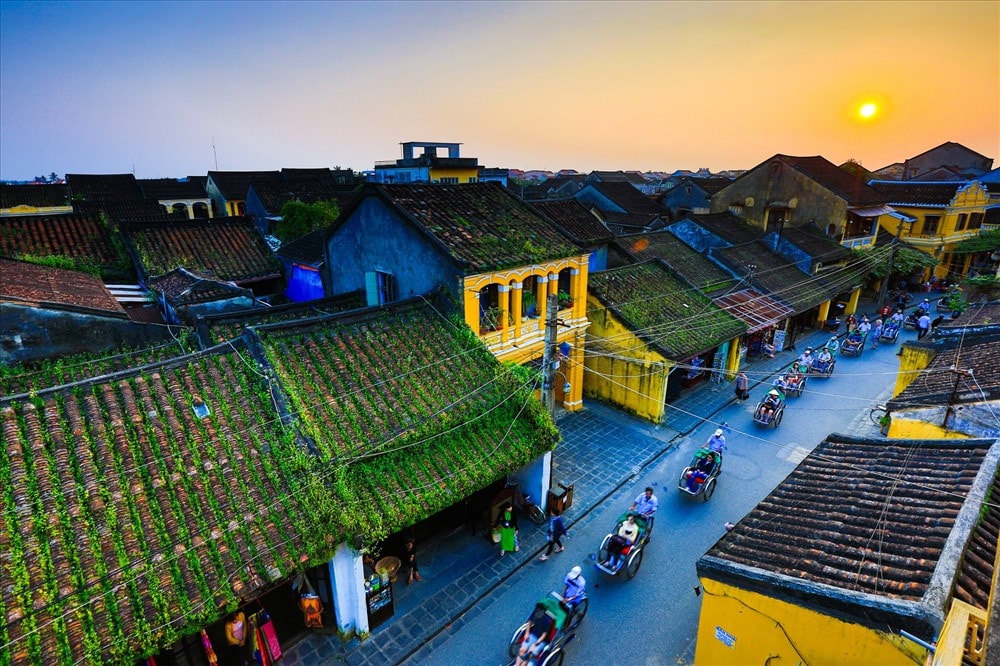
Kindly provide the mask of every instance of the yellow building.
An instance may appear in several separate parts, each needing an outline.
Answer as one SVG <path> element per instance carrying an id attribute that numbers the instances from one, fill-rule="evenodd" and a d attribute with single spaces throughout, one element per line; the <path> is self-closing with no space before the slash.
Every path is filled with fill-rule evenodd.
<path id="1" fill-rule="evenodd" d="M 980 512 L 992 506 L 985 501 L 996 484 L 1000 446 L 992 439 L 890 441 L 830 435 L 769 495 L 724 536 L 696 563 L 702 591 L 694 666 L 742 666 L 746 664 L 798 664 L 823 665 L 866 664 L 910 666 L 924 664 L 954 599 L 964 599 L 984 609 L 988 601 L 995 546 L 987 541 L 984 566 Z"/>
<path id="2" fill-rule="evenodd" d="M 457 184 L 478 182 L 479 167 L 477 158 L 465 158 L 460 156 L 460 143 L 425 142 L 406 142 L 401 144 L 403 156 L 398 160 L 376 162 L 372 182 L 394 184 L 423 183 Z M 438 150 L 446 151 L 446 156 L 438 156 Z"/>
<path id="3" fill-rule="evenodd" d="M 938 259 L 938 265 L 925 274 L 925 280 L 932 274 L 940 279 L 956 280 L 967 273 L 970 254 L 953 252 L 960 241 L 978 235 L 982 226 L 989 197 L 987 189 L 978 181 L 919 182 L 915 181 L 870 181 L 871 187 L 885 196 L 890 206 L 903 216 L 885 216 L 882 220 L 883 228 L 904 240 L 910 245 Z"/>
<path id="4" fill-rule="evenodd" d="M 65 183 L 43 184 L 6 184 L 0 183 L 0 217 L 23 215 L 47 215 L 72 213 L 73 209 L 70 199 L 69 187 Z"/>
<path id="5" fill-rule="evenodd" d="M 737 354 L 739 339 L 747 330 L 747 325 L 719 307 L 697 289 L 677 278 L 662 260 L 656 259 L 590 275 L 587 315 L 592 325 L 588 333 L 584 388 L 586 394 L 610 402 L 631 413 L 657 423 L 668 421 L 666 406 L 680 392 L 702 381 L 721 380 Z"/>

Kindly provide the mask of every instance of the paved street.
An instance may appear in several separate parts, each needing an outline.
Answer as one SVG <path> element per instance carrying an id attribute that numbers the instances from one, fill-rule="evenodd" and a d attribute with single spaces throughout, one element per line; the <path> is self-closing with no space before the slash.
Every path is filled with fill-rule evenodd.
<path id="1" fill-rule="evenodd" d="M 625 663 L 614 651 L 622 618 L 652 617 L 650 640 L 634 641 L 629 663 L 692 663 L 699 605 L 694 563 L 723 533 L 724 522 L 738 520 L 786 476 L 812 447 L 831 431 L 878 435 L 868 418 L 870 406 L 887 398 L 896 374 L 895 346 L 867 350 L 861 358 L 840 358 L 832 378 L 810 378 L 803 396 L 790 398 L 784 421 L 777 429 L 758 427 L 752 420 L 752 410 L 776 370 L 790 363 L 796 351 L 746 364 L 751 380 L 751 401 L 734 405 L 731 385 L 702 385 L 673 404 L 667 420 L 675 429 L 641 422 L 600 404 L 588 402 L 584 411 L 559 418 L 563 441 L 554 455 L 554 480 L 576 484 L 573 507 L 566 513 L 572 535 L 565 551 L 544 564 L 536 559 L 544 542 L 544 529 L 522 524 L 522 551 L 513 557 L 497 558 L 495 549 L 478 535 L 458 530 L 422 547 L 424 582 L 415 586 L 397 585 L 397 616 L 362 642 L 342 643 L 336 635 L 313 635 L 285 652 L 288 664 L 502 663 L 510 634 L 524 620 L 537 597 L 559 587 L 561 578 L 573 563 L 585 564 L 592 600 L 588 619 L 567 653 L 575 663 Z M 647 484 L 654 486 L 661 501 L 659 521 L 640 572 L 633 581 L 610 579 L 589 567 L 590 558 L 622 509 Z M 699 444 L 723 421 L 730 423 L 729 448 L 717 492 L 708 504 L 677 492 L 677 477 Z M 829 338 L 815 331 L 797 344 L 800 350 Z"/>

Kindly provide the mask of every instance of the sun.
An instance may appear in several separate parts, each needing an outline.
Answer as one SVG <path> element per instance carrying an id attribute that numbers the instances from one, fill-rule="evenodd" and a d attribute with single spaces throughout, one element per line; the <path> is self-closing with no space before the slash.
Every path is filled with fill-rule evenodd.
<path id="1" fill-rule="evenodd" d="M 877 114 L 878 108 L 876 104 L 869 102 L 861 105 L 859 109 L 859 115 L 864 118 L 871 118 Z"/>

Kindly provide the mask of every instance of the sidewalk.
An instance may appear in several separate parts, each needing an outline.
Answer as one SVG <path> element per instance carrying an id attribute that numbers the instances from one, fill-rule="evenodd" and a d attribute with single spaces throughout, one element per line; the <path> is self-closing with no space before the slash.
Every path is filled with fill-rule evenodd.
<path id="1" fill-rule="evenodd" d="M 501 558 L 495 545 L 482 534 L 460 527 L 420 546 L 421 572 L 425 582 L 408 585 L 400 579 L 394 586 L 395 616 L 362 641 L 355 639 L 345 643 L 335 634 L 310 634 L 285 650 L 283 661 L 289 666 L 309 666 L 331 664 L 396 664 L 411 657 L 418 661 L 432 652 L 437 641 L 443 641 L 488 607 L 505 582 L 516 583 L 526 565 L 536 560 L 546 541 L 545 528 L 523 519 L 520 524 L 520 552 Z M 557 421 L 563 440 L 553 453 L 553 482 L 574 483 L 573 503 L 565 515 L 569 526 L 585 521 L 591 510 L 613 495 L 627 491 L 622 487 L 684 437 L 735 399 L 732 382 L 707 382 L 689 390 L 667 408 L 666 425 L 656 425 L 590 400 L 582 411 L 560 414 Z M 773 359 L 765 357 L 744 362 L 743 368 L 751 379 L 750 390 L 770 380 L 770 376 L 788 366 L 807 346 L 821 347 L 832 333 L 813 329 L 800 335 L 795 341 L 796 350 L 781 351 Z M 859 313 L 874 313 L 874 306 L 868 300 L 859 305 Z"/>

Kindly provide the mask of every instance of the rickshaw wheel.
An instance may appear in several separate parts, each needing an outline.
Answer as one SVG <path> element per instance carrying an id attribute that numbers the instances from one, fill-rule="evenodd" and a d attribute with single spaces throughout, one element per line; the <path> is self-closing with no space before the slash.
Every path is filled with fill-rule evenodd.
<path id="1" fill-rule="evenodd" d="M 642 561 L 643 553 L 642 548 L 637 550 L 633 550 L 628 559 L 625 566 L 625 573 L 627 578 L 632 579 L 638 571 Z"/>
<path id="2" fill-rule="evenodd" d="M 611 536 L 610 534 L 605 536 L 599 548 L 598 555 L 598 562 L 603 563 L 607 561 L 608 557 L 608 548 Z"/>
<path id="3" fill-rule="evenodd" d="M 783 413 L 783 409 L 776 413 L 773 418 L 773 424 L 776 429 L 778 425 L 779 425 L 782 419 Z"/>
<path id="4" fill-rule="evenodd" d="M 683 471 L 682 471 L 678 480 L 678 485 L 682 485 L 687 481 L 686 477 L 687 473 L 691 471 L 691 466 L 685 467 Z"/>
<path id="5" fill-rule="evenodd" d="M 524 633 L 527 629 L 528 623 L 526 622 L 519 627 L 514 633 L 511 639 L 508 652 L 510 657 L 516 658 L 521 639 Z"/>
<path id="6" fill-rule="evenodd" d="M 573 609 L 570 614 L 567 630 L 572 630 L 578 627 L 586 615 L 589 605 L 589 600 L 585 596 Z"/>
<path id="7" fill-rule="evenodd" d="M 563 663 L 564 655 L 561 648 L 557 648 L 550 653 L 549 653 L 543 661 L 541 666 L 559 666 Z"/>
<path id="8" fill-rule="evenodd" d="M 709 478 L 706 482 L 703 492 L 704 497 L 703 498 L 706 503 L 711 497 L 715 490 L 716 484 L 716 478 Z"/>

